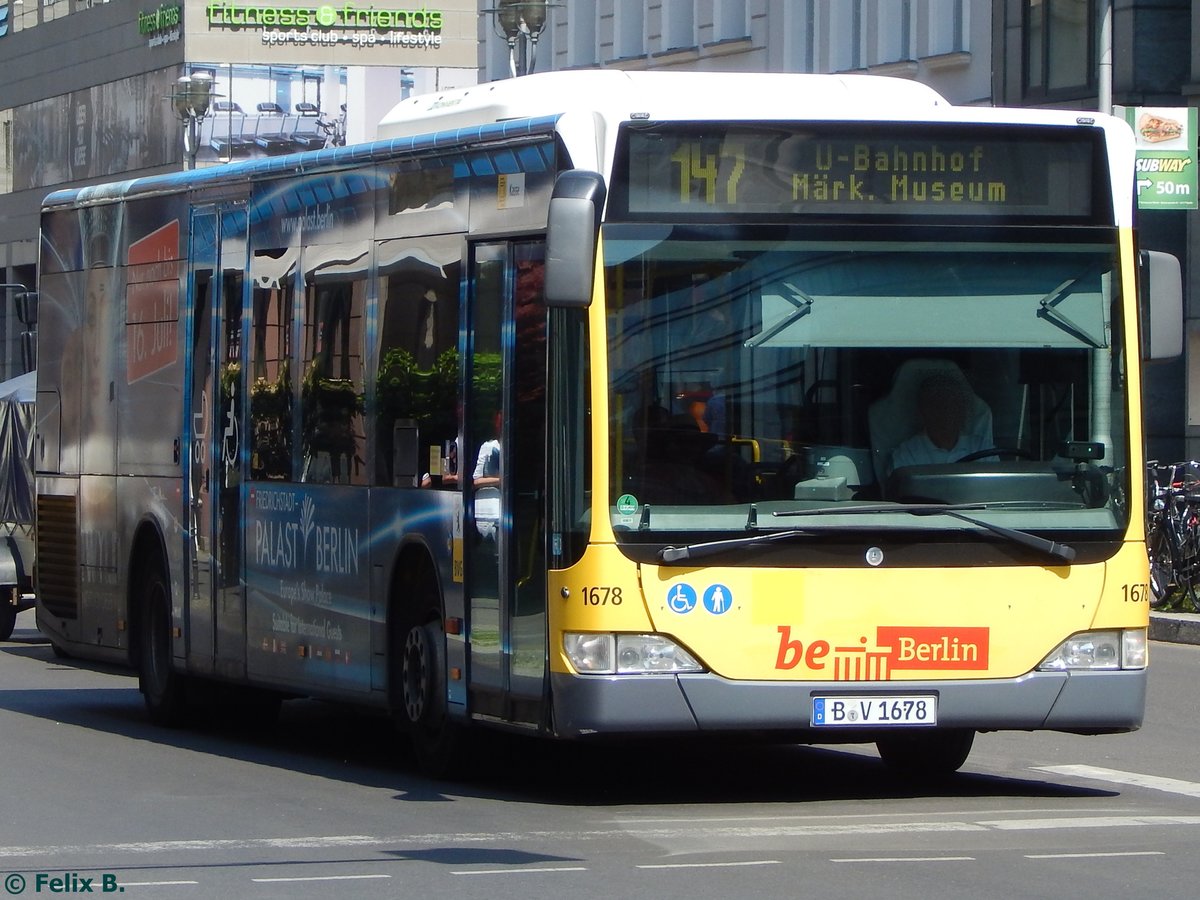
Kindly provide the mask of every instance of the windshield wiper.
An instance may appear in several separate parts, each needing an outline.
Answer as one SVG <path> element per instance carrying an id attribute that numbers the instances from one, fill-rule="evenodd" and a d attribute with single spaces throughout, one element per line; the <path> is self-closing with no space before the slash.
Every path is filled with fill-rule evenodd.
<path id="1" fill-rule="evenodd" d="M 813 532 L 796 529 L 765 533 L 738 538 L 689 544 L 678 547 L 671 546 L 663 549 L 659 554 L 659 560 L 667 563 L 700 558 L 725 552 L 730 550 L 767 544 L 779 541 L 812 536 Z"/>
<path id="2" fill-rule="evenodd" d="M 790 327 L 797 321 L 810 313 L 815 299 L 790 282 L 783 282 L 782 287 L 791 292 L 791 297 L 786 293 L 779 293 L 782 298 L 793 305 L 795 309 L 770 328 L 765 331 L 746 340 L 744 346 L 748 349 L 752 349 L 765 343 Z"/>
<path id="3" fill-rule="evenodd" d="M 1071 295 L 1074 288 L 1096 267 L 1089 267 L 1089 270 L 1074 278 L 1069 279 L 1051 291 L 1039 301 L 1039 307 L 1036 313 L 1037 317 L 1046 320 L 1060 329 L 1093 349 L 1102 349 L 1105 345 L 1101 340 L 1090 334 L 1060 311 L 1056 307 Z"/>
<path id="4" fill-rule="evenodd" d="M 773 516 L 784 517 L 819 515 L 864 515 L 890 513 L 902 513 L 916 516 L 935 515 L 945 515 L 978 527 L 1018 544 L 1037 550 L 1065 562 L 1073 561 L 1077 553 L 1071 546 L 963 514 L 967 510 L 984 510 L 990 508 L 988 503 L 964 503 L 958 504 L 875 504 L 842 508 L 836 507 L 823 507 L 812 509 L 773 512 Z"/>

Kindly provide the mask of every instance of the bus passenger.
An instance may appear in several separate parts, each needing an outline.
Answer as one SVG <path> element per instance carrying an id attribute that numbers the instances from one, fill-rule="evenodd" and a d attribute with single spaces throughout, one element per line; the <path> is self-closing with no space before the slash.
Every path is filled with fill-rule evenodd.
<path id="1" fill-rule="evenodd" d="M 476 488 L 487 486 L 496 486 L 500 485 L 501 465 L 501 450 L 500 439 L 502 424 L 502 413 L 498 411 L 494 415 L 495 437 L 483 443 L 480 448 L 473 474 L 473 483 Z"/>

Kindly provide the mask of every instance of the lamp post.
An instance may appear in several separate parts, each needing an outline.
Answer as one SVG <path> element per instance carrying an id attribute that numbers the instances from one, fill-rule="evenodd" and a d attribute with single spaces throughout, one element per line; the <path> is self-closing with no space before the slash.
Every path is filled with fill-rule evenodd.
<path id="1" fill-rule="evenodd" d="M 514 77 L 533 71 L 536 63 L 536 52 L 539 39 L 546 26 L 549 10 L 563 5 L 542 0 L 499 0 L 497 7 L 481 10 L 493 16 L 493 27 L 497 35 L 506 41 L 509 51 L 510 74 Z M 518 41 L 522 45 L 518 51 Z"/>
<path id="2" fill-rule="evenodd" d="M 185 169 L 190 170 L 195 168 L 198 149 L 200 124 L 208 114 L 213 94 L 213 79 L 211 75 L 202 72 L 182 76 L 177 79 L 175 89 L 170 97 L 176 114 L 183 124 L 184 132 Z"/>

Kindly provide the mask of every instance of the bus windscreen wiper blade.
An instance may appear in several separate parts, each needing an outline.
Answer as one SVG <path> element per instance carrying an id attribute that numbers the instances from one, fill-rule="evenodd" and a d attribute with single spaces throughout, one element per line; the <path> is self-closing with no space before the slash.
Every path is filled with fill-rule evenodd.
<path id="1" fill-rule="evenodd" d="M 969 516 L 953 510 L 946 510 L 946 515 L 984 529 L 1014 542 L 1040 551 L 1068 563 L 1074 560 L 1076 553 L 1074 547 L 1018 530 L 1012 529 Z"/>
<path id="2" fill-rule="evenodd" d="M 778 541 L 812 536 L 813 532 L 794 529 L 791 530 L 757 534 L 749 536 L 716 541 L 688 544 L 678 547 L 666 547 L 659 554 L 660 560 L 667 563 L 695 559 L 718 554 L 730 550 L 767 544 Z"/>
<path id="3" fill-rule="evenodd" d="M 988 531 L 1011 541 L 1040 551 L 1065 562 L 1073 561 L 1077 553 L 1071 546 L 963 514 L 964 511 L 988 509 L 987 503 L 965 503 L 961 504 L 874 504 L 842 508 L 834 507 L 774 512 L 773 516 L 846 515 L 858 515 L 888 513 L 900 513 L 918 516 L 929 515 L 946 515 Z"/>
<path id="4" fill-rule="evenodd" d="M 893 513 L 900 512 L 915 515 L 927 515 L 938 514 L 950 511 L 981 510 L 989 508 L 989 504 L 978 502 L 957 504 L 934 503 L 916 504 L 884 503 L 847 506 L 828 506 L 787 511 L 771 512 L 774 517 L 792 517 L 822 515 L 848 515 Z"/>

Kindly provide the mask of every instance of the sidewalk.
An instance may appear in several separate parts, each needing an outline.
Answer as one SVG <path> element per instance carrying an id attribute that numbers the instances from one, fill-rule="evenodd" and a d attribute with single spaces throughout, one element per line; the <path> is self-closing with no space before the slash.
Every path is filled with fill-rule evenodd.
<path id="1" fill-rule="evenodd" d="M 1150 616 L 1149 638 L 1153 641 L 1159 641 L 1190 644 L 1200 644 L 1200 614 L 1151 611 Z"/>

